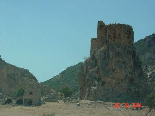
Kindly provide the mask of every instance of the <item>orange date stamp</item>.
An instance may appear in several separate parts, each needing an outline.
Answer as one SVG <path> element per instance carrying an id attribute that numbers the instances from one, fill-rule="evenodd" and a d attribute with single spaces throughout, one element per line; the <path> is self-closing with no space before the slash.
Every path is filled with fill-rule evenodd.
<path id="1" fill-rule="evenodd" d="M 140 103 L 132 103 L 132 108 L 141 108 L 142 106 L 142 104 Z M 115 103 L 113 106 L 113 108 L 121 108 L 121 104 L 119 103 Z M 130 108 L 130 107 L 129 103 L 123 103 L 123 107 L 126 108 Z"/>

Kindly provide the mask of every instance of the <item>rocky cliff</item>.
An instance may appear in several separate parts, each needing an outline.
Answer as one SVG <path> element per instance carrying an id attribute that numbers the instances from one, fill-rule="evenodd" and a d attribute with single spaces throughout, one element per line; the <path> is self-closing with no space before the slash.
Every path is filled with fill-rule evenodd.
<path id="1" fill-rule="evenodd" d="M 21 87 L 25 87 L 29 82 L 34 83 L 34 86 L 39 86 L 38 90 L 39 89 L 42 89 L 40 90 L 44 93 L 46 93 L 50 92 L 50 89 L 46 87 L 45 87 L 38 82 L 35 76 L 32 75 L 29 71 L 29 70 L 21 68 L 15 66 L 5 62 L 1 57 L 0 59 L 0 93 L 2 93 L 6 95 L 12 96 L 15 92 L 17 90 Z"/>
<path id="2" fill-rule="evenodd" d="M 106 25 L 101 21 L 98 22 L 97 33 L 97 38 L 92 38 L 91 43 L 90 57 L 84 62 L 79 75 L 80 97 L 80 99 L 96 100 L 113 101 L 123 101 L 127 102 L 132 101 L 136 101 L 137 103 L 137 100 L 142 101 L 145 96 L 148 91 L 149 93 L 149 87 L 148 87 L 146 75 L 143 72 L 142 68 L 141 63 L 135 51 L 135 49 L 133 45 L 134 37 L 133 39 L 134 33 L 132 27 L 128 25 L 122 24 L 114 24 Z"/>

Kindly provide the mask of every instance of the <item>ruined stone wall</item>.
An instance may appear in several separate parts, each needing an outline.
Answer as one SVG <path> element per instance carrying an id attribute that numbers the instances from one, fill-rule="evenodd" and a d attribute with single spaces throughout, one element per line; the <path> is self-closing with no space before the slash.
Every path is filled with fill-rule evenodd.
<path id="1" fill-rule="evenodd" d="M 36 99 L 40 98 L 41 94 L 41 93 L 40 89 L 25 89 L 24 96 L 26 98 L 38 98 Z M 29 93 L 32 92 L 32 94 Z"/>
<path id="2" fill-rule="evenodd" d="M 35 83 L 38 83 L 33 81 L 34 80 L 30 81 L 27 81 L 26 79 L 25 84 L 26 85 L 25 88 L 23 99 L 24 104 L 26 105 L 29 100 L 32 100 L 32 104 L 35 105 L 39 104 L 40 102 L 41 96 L 41 92 L 40 85 Z"/>
<path id="3" fill-rule="evenodd" d="M 97 33 L 97 37 L 96 39 L 92 38 L 91 43 L 91 53 L 89 54 L 92 54 L 93 50 L 100 48 L 108 44 L 115 44 L 128 45 L 132 45 L 133 43 L 133 39 L 134 33 L 132 27 L 128 25 L 122 24 L 114 24 L 106 25 L 102 22 L 104 21 L 98 21 Z"/>
<path id="4" fill-rule="evenodd" d="M 24 104 L 28 104 L 26 103 L 30 100 L 32 100 L 32 104 L 35 105 L 39 104 L 40 103 L 41 93 L 40 89 L 25 89 L 24 96 L 23 95 L 23 100 Z M 31 93 L 33 94 L 30 94 Z"/>
<path id="5" fill-rule="evenodd" d="M 91 41 L 91 52 L 96 49 L 99 47 L 97 46 L 100 46 L 97 38 L 92 38 Z"/>
<path id="6" fill-rule="evenodd" d="M 120 24 L 115 24 L 111 25 L 107 25 L 105 28 L 106 31 L 105 36 L 106 41 L 107 39 L 107 43 L 104 44 L 110 43 L 108 44 L 119 44 L 128 45 L 133 44 L 133 37 L 134 35 L 132 27 L 128 25 Z"/>

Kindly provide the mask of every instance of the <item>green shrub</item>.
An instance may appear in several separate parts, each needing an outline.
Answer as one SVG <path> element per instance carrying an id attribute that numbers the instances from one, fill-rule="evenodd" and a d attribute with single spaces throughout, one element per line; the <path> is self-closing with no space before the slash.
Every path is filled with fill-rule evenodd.
<path id="1" fill-rule="evenodd" d="M 64 95 L 61 91 L 59 94 L 59 99 L 61 99 L 62 100 Z"/>
<path id="2" fill-rule="evenodd" d="M 16 93 L 15 91 L 15 96 L 18 97 L 23 97 L 24 93 L 24 87 L 20 87 L 17 91 Z"/>
<path id="3" fill-rule="evenodd" d="M 43 100 L 46 102 L 50 102 L 50 100 L 48 99 Z"/>
<path id="4" fill-rule="evenodd" d="M 152 93 L 146 97 L 145 102 L 146 104 L 149 108 L 149 112 L 147 114 L 154 108 L 155 108 L 155 93 Z"/>
<path id="5" fill-rule="evenodd" d="M 8 99 L 4 101 L 4 104 L 11 104 L 12 102 L 12 100 L 10 99 Z"/>
<path id="6" fill-rule="evenodd" d="M 23 100 L 22 99 L 18 99 L 16 102 L 16 104 L 21 105 L 23 104 Z"/>
<path id="7" fill-rule="evenodd" d="M 146 104 L 150 109 L 155 108 L 155 93 L 152 93 L 146 97 L 145 102 Z"/>
<path id="8" fill-rule="evenodd" d="M 65 99 L 67 97 L 70 97 L 72 95 L 72 91 L 71 88 L 70 88 L 66 86 L 62 88 L 61 91 L 64 95 Z"/>

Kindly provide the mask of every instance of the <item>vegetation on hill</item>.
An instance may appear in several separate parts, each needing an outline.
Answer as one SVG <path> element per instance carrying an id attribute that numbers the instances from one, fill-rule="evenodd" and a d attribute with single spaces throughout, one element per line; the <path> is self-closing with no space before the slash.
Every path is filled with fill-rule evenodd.
<path id="1" fill-rule="evenodd" d="M 146 104 L 149 108 L 149 112 L 147 114 L 150 112 L 151 112 L 152 109 L 155 108 L 155 93 L 152 93 L 146 97 L 145 102 Z"/>
<path id="2" fill-rule="evenodd" d="M 147 36 L 143 39 L 140 40 L 136 42 L 135 43 L 134 45 L 136 49 L 136 51 L 142 63 L 142 66 L 144 71 L 147 75 L 149 84 L 151 85 L 152 89 L 154 89 L 155 91 L 155 34 L 153 34 L 148 36 Z"/>
<path id="3" fill-rule="evenodd" d="M 44 82 L 42 82 L 42 84 L 50 87 L 56 91 L 59 92 L 61 91 L 62 87 L 67 86 L 70 88 L 71 88 L 72 92 L 73 97 L 74 96 L 78 96 L 79 89 L 78 74 L 80 69 L 82 65 L 82 62 L 79 63 L 73 66 L 68 67 L 67 69 L 63 71 L 58 75 Z"/>
<path id="4" fill-rule="evenodd" d="M 134 43 L 134 45 L 136 49 L 136 51 L 140 58 L 142 62 L 144 68 L 145 67 L 155 65 L 155 34 L 154 34 L 147 36 L 143 39 L 141 39 Z"/>
<path id="5" fill-rule="evenodd" d="M 61 91 L 66 99 L 67 96 L 68 97 L 70 97 L 72 94 L 72 90 L 68 87 L 66 86 L 62 88 Z"/>

